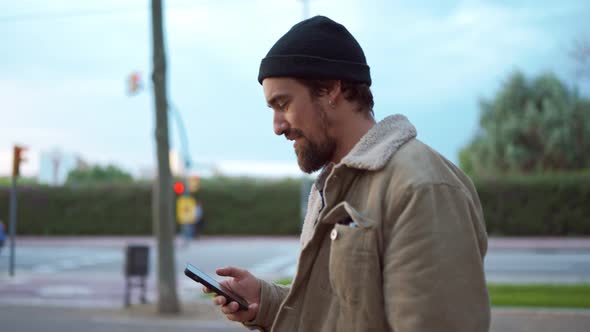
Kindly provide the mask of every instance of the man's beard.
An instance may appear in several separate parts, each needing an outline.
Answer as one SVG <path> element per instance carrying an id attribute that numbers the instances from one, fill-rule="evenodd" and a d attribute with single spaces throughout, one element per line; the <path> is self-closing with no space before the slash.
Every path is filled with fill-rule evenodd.
<path id="1" fill-rule="evenodd" d="M 320 105 L 316 104 L 320 122 L 320 133 L 321 137 L 316 141 L 313 141 L 306 137 L 300 130 L 294 129 L 297 135 L 302 139 L 298 141 L 295 150 L 297 157 L 299 166 L 302 171 L 309 174 L 318 170 L 330 162 L 336 149 L 336 141 L 328 135 L 327 131 L 328 123 L 326 117 L 325 110 Z"/>

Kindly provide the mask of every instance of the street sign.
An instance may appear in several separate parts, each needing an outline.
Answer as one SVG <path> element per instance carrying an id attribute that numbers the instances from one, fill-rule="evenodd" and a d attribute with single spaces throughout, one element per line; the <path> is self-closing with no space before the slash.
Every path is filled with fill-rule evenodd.
<path id="1" fill-rule="evenodd" d="M 178 223 L 183 224 L 190 224 L 195 222 L 196 218 L 196 201 L 194 197 L 188 196 L 181 196 L 177 198 L 177 219 Z"/>

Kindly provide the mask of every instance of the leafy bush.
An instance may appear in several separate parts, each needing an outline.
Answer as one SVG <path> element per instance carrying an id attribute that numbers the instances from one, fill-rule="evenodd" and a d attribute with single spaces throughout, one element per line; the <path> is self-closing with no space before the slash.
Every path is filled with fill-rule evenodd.
<path id="1" fill-rule="evenodd" d="M 512 176 L 495 179 L 481 179 L 475 181 L 483 207 L 489 234 L 516 236 L 534 235 L 545 236 L 581 235 L 590 235 L 590 173 L 580 174 L 550 174 L 530 176 Z"/>
<path id="2" fill-rule="evenodd" d="M 123 185 L 109 185 L 52 187 L 23 185 L 18 188 L 18 234 L 103 235 L 146 235 L 152 233 L 152 211 L 151 206 L 152 192 L 150 184 L 127 184 Z M 296 180 L 267 181 L 242 178 L 236 179 L 216 178 L 202 180 L 201 190 L 195 197 L 201 201 L 204 211 L 203 232 L 209 234 L 297 234 L 300 228 L 299 205 L 300 182 Z M 0 187 L 0 218 L 8 225 L 9 201 L 10 187 Z"/>
<path id="3" fill-rule="evenodd" d="M 68 187 L 52 187 L 25 185 L 19 187 L 18 220 L 18 234 L 55 235 L 147 235 L 152 233 L 151 184 L 134 184 Z M 530 236 L 590 235 L 590 172 L 578 174 L 556 174 L 532 176 L 512 176 L 474 180 L 484 209 L 488 231 L 491 235 Z M 258 235 L 294 235 L 299 233 L 301 224 L 300 211 L 300 195 L 301 181 L 292 179 L 276 181 L 241 178 L 214 178 L 202 180 L 201 189 L 195 196 L 203 204 L 204 218 L 202 234 Z M 0 218 L 8 225 L 9 187 L 0 187 Z"/>

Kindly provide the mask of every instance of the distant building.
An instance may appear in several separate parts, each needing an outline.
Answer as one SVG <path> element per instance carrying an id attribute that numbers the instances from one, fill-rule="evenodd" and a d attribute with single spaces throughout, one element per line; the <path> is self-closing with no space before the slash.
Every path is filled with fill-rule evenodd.
<path id="1" fill-rule="evenodd" d="M 38 182 L 41 184 L 45 184 L 55 186 L 60 186 L 65 184 L 69 172 L 75 169 L 83 169 L 88 167 L 88 164 L 75 154 L 64 152 L 57 148 L 49 151 L 41 151 L 39 160 L 40 164 L 38 178 Z"/>

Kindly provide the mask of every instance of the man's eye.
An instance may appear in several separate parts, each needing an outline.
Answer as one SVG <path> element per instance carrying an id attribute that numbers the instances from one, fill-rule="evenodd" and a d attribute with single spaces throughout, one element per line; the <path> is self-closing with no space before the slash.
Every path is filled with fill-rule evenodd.
<path id="1" fill-rule="evenodd" d="M 286 109 L 287 105 L 287 104 L 285 101 L 284 103 L 280 103 L 277 105 L 279 110 L 284 111 Z"/>

